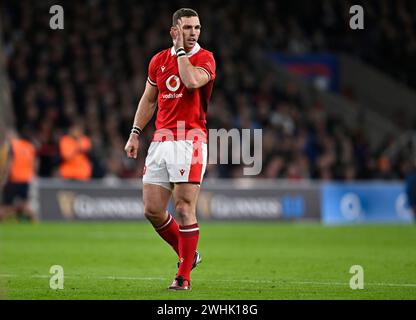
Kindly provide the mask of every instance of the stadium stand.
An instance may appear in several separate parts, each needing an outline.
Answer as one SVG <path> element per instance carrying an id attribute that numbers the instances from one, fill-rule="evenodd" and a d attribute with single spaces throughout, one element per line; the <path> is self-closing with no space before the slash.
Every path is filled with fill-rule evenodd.
<path id="1" fill-rule="evenodd" d="M 9 144 L 7 140 L 8 130 L 12 128 L 14 123 L 13 118 L 11 107 L 11 100 L 9 87 L 7 79 L 8 78 L 5 69 L 5 58 L 2 41 L 2 27 L 0 23 L 0 194 L 7 179 L 8 173 Z"/>
<path id="2" fill-rule="evenodd" d="M 394 137 L 387 135 L 381 145 L 371 146 L 368 138 L 363 131 L 347 126 L 343 119 L 327 113 L 325 104 L 317 97 L 312 104 L 303 98 L 296 82 L 291 82 L 284 86 L 277 81 L 269 62 L 261 58 L 265 52 L 282 52 L 294 54 L 313 52 L 350 53 L 411 87 L 416 88 L 416 71 L 414 61 L 416 57 L 416 3 L 412 1 L 353 2 L 363 5 L 368 15 L 367 24 L 372 26 L 354 36 L 347 32 L 349 1 L 246 1 L 242 4 L 235 0 L 204 2 L 194 6 L 201 16 L 202 26 L 201 45 L 214 52 L 218 70 L 208 121 L 208 128 L 263 128 L 263 171 L 259 177 L 270 178 L 338 180 L 377 179 L 399 179 L 405 176 L 410 161 L 404 156 L 392 160 L 382 155 L 383 151 L 394 142 Z M 151 125 L 146 128 L 138 161 L 127 160 L 122 149 L 129 134 L 138 99 L 144 87 L 149 59 L 157 51 L 172 44 L 166 26 L 171 20 L 171 15 L 180 5 L 179 1 L 146 1 L 135 4 L 131 1 L 89 1 L 65 7 L 65 30 L 55 31 L 49 29 L 49 2 L 3 1 L 0 5 L 0 20 L 3 24 L 5 48 L 17 127 L 30 126 L 38 151 L 40 166 L 38 175 L 42 177 L 57 176 L 60 162 L 58 142 L 73 119 L 81 119 L 92 142 L 91 160 L 93 164 L 92 178 L 128 178 L 140 176 L 153 129 Z M 212 165 L 207 168 L 207 177 L 233 178 L 242 176 L 242 165 Z"/>

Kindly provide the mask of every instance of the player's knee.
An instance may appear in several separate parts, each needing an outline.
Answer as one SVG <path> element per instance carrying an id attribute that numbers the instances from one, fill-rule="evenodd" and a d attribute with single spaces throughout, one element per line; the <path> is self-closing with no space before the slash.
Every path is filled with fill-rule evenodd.
<path id="1" fill-rule="evenodd" d="M 175 204 L 175 211 L 178 216 L 183 219 L 184 218 L 186 218 L 193 214 L 193 211 L 192 204 L 190 201 L 182 200 L 178 200 Z"/>
<path id="2" fill-rule="evenodd" d="M 147 219 L 151 221 L 152 221 L 159 218 L 160 216 L 160 211 L 158 210 L 152 206 L 145 205 L 144 208 L 144 214 Z"/>

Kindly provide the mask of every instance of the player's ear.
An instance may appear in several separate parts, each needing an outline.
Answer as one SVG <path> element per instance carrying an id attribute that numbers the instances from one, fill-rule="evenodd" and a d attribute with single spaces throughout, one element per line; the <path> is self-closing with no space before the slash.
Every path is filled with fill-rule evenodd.
<path id="1" fill-rule="evenodd" d="M 176 28 L 172 27 L 170 29 L 170 34 L 172 38 L 176 38 Z"/>

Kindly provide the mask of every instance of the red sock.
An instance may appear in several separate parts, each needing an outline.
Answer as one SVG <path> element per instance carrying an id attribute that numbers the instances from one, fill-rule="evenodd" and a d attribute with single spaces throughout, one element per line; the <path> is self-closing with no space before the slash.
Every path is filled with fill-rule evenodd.
<path id="1" fill-rule="evenodd" d="M 197 223 L 192 225 L 184 226 L 180 226 L 179 231 L 180 235 L 179 242 L 180 263 L 178 273 L 177 271 L 177 276 L 181 275 L 184 279 L 190 281 L 190 274 L 194 260 L 195 253 L 199 237 L 199 228 Z"/>
<path id="2" fill-rule="evenodd" d="M 155 227 L 156 232 L 169 244 L 171 245 L 179 257 L 179 238 L 180 236 L 179 231 L 179 227 L 176 221 L 173 217 L 172 215 L 168 214 L 168 217 L 166 221 L 159 227 Z"/>

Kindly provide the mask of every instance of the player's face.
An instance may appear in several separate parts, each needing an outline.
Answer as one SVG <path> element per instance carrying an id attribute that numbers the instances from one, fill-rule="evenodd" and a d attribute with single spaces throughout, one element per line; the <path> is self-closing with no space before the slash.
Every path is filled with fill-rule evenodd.
<path id="1" fill-rule="evenodd" d="M 201 26 L 198 17 L 183 17 L 181 18 L 184 37 L 184 48 L 189 49 L 193 48 L 198 40 L 201 30 Z"/>

